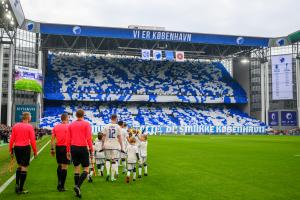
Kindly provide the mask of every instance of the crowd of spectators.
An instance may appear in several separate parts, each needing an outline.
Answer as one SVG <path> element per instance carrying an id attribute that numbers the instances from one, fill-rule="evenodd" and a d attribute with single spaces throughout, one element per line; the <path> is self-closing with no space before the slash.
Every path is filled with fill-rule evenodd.
<path id="1" fill-rule="evenodd" d="M 3 124 L 0 124 L 0 144 L 3 143 L 9 143 L 9 139 L 11 134 L 12 128 Z M 46 129 L 38 128 L 35 127 L 35 131 L 36 139 L 40 139 L 44 136 L 47 135 L 51 135 L 51 130 Z"/>
<path id="2" fill-rule="evenodd" d="M 300 128 L 295 128 L 291 129 L 282 130 L 278 129 L 272 129 L 269 134 L 274 135 L 300 135 Z"/>
<path id="3" fill-rule="evenodd" d="M 35 127 L 36 140 L 37 139 L 42 139 L 43 136 L 47 135 L 51 135 L 51 130 L 48 129 L 38 128 Z"/>

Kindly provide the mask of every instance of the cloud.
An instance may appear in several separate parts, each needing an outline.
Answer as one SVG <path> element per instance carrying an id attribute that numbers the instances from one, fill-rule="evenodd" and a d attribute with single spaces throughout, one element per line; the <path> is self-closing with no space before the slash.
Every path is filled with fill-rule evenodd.
<path id="1" fill-rule="evenodd" d="M 35 0 L 21 0 L 23 9 L 27 18 L 44 22 L 72 24 L 102 26 L 125 27 L 132 24 L 145 25 L 162 26 L 170 30 L 223 34 L 247 35 L 275 37 L 276 36 L 283 36 L 300 29 L 299 21 L 300 17 L 298 10 L 300 4 L 300 0 L 223 0 L 187 0 L 183 1 L 175 0 L 152 0 L 150 1 L 140 0 L 53 0 L 49 1 Z"/>

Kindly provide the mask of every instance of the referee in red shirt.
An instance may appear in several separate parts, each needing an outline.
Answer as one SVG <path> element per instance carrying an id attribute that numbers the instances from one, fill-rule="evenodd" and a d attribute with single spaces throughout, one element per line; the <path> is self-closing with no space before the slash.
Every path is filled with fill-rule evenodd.
<path id="1" fill-rule="evenodd" d="M 61 119 L 62 123 L 58 124 L 54 127 L 52 131 L 51 146 L 51 154 L 53 157 L 56 153 L 56 158 L 58 166 L 57 171 L 58 182 L 57 189 L 58 191 L 62 192 L 66 191 L 65 188 L 65 183 L 67 175 L 67 170 L 69 163 L 70 165 L 70 161 L 67 157 L 67 142 L 68 130 L 69 118 L 68 114 L 65 113 L 61 115 Z M 56 141 L 56 146 L 55 143 L 55 139 Z M 55 150 L 54 148 L 55 145 Z"/>
<path id="2" fill-rule="evenodd" d="M 38 156 L 37 155 L 37 152 L 35 136 L 34 130 L 32 126 L 29 122 L 31 121 L 31 116 L 29 112 L 24 112 L 22 115 L 22 122 L 15 124 L 12 129 L 12 132 L 9 145 L 9 150 L 12 158 L 13 160 L 13 154 L 14 152 L 18 165 L 18 167 L 16 171 L 16 183 L 15 192 L 19 194 L 25 194 L 29 192 L 23 188 L 26 179 L 27 173 L 27 169 L 29 165 L 31 152 L 30 143 L 34 153 L 34 157 Z"/>
<path id="3" fill-rule="evenodd" d="M 84 120 L 84 111 L 79 108 L 76 113 L 77 120 L 71 123 L 68 128 L 69 130 L 68 143 L 67 147 L 68 157 L 70 157 L 70 150 L 71 153 L 73 164 L 75 168 L 74 173 L 74 177 L 75 185 L 74 189 L 77 197 L 81 198 L 81 192 L 80 187 L 84 181 L 87 177 L 89 170 L 89 150 L 92 157 L 93 153 L 92 135 L 90 123 Z M 80 164 L 83 168 L 83 171 L 80 176 Z"/>

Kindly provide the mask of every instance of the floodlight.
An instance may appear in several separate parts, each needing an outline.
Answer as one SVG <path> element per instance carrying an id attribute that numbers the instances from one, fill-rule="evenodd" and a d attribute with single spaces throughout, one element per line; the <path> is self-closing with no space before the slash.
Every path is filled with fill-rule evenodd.
<path id="1" fill-rule="evenodd" d="M 11 15 L 12 14 L 8 13 L 6 14 L 6 18 L 11 19 Z"/>
<path id="2" fill-rule="evenodd" d="M 240 62 L 244 64 L 246 64 L 250 62 L 249 59 L 245 58 L 243 58 Z"/>

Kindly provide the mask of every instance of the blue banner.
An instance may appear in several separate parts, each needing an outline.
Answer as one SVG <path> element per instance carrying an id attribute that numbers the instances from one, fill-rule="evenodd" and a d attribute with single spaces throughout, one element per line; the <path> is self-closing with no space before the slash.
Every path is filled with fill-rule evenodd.
<path id="1" fill-rule="evenodd" d="M 163 57 L 162 55 L 162 51 L 160 50 L 153 50 L 153 60 L 158 61 L 162 61 Z"/>
<path id="2" fill-rule="evenodd" d="M 174 51 L 165 51 L 165 54 L 166 60 L 173 61 L 174 61 Z"/>
<path id="3" fill-rule="evenodd" d="M 138 29 L 117 28 L 103 27 L 80 26 L 68 25 L 54 24 L 50 24 L 40 23 L 40 32 L 43 34 L 64 35 L 73 36 L 81 36 L 100 37 L 107 38 L 130 39 L 159 41 L 183 42 L 188 43 L 214 44 L 227 45 L 247 46 L 260 47 L 267 47 L 269 42 L 269 38 L 254 37 L 240 36 L 224 35 L 210 34 L 194 33 L 171 31 L 142 30 Z"/>
<path id="4" fill-rule="evenodd" d="M 284 126 L 297 126 L 298 122 L 297 124 L 297 112 L 295 111 L 282 111 L 281 114 L 281 125 Z"/>
<path id="5" fill-rule="evenodd" d="M 269 112 L 268 116 L 269 122 L 269 126 L 279 126 L 279 113 L 277 112 Z"/>

